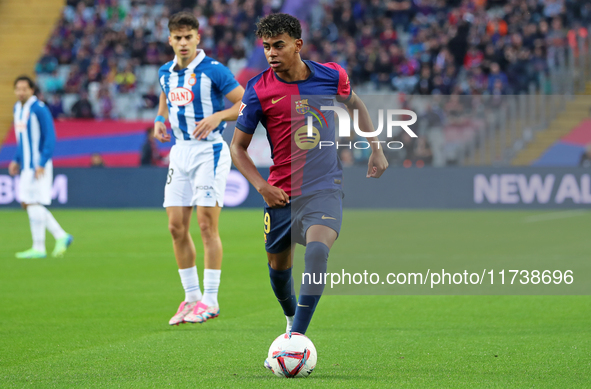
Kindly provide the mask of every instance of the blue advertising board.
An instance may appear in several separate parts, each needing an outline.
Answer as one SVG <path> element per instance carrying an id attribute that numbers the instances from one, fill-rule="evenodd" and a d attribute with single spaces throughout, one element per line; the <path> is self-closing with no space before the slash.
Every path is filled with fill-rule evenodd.
<path id="1" fill-rule="evenodd" d="M 380 179 L 366 179 L 366 167 L 356 167 L 344 169 L 344 207 L 357 208 L 472 209 L 550 209 L 591 207 L 591 170 L 582 168 L 503 168 L 481 167 L 459 168 L 388 169 Z M 56 168 L 54 173 L 53 196 L 52 206 L 74 208 L 145 208 L 162 206 L 167 168 Z M 224 202 L 227 207 L 261 207 L 263 203 L 262 197 L 237 170 L 232 170 L 229 176 Z M 0 207 L 17 207 L 19 178 L 0 173 Z M 261 174 L 266 178 L 269 169 L 260 169 Z"/>

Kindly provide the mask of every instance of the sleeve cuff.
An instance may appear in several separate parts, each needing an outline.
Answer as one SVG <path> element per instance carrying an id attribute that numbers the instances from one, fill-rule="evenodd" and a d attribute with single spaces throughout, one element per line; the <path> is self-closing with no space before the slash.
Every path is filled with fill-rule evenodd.
<path id="1" fill-rule="evenodd" d="M 352 95 L 352 88 L 350 88 L 350 91 L 348 96 L 343 100 L 339 101 L 341 103 L 345 103 L 349 101 L 351 99 Z M 338 95 L 341 96 L 343 95 Z"/>
<path id="2" fill-rule="evenodd" d="M 224 96 L 231 92 L 239 86 L 241 85 L 236 81 L 227 87 L 225 89 L 222 93 Z"/>
<path id="3" fill-rule="evenodd" d="M 241 124 L 242 123 L 237 123 L 235 127 L 242 131 L 248 134 L 254 134 L 256 127 L 253 129 L 251 129 Z"/>

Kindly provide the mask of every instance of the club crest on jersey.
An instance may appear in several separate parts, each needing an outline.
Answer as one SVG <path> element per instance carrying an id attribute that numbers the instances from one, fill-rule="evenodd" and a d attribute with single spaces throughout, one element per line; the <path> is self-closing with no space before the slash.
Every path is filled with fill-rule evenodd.
<path id="1" fill-rule="evenodd" d="M 194 86 L 196 83 L 196 74 L 191 74 L 189 80 L 188 79 L 188 83 L 190 86 Z"/>
<path id="2" fill-rule="evenodd" d="M 300 114 L 305 114 L 310 110 L 310 106 L 308 104 L 308 99 L 304 99 L 295 102 L 296 110 L 297 113 Z"/>
<path id="3" fill-rule="evenodd" d="M 186 88 L 179 87 L 170 91 L 168 95 L 168 99 L 172 105 L 179 106 L 184 106 L 192 102 L 194 98 L 194 95 L 192 91 Z"/>

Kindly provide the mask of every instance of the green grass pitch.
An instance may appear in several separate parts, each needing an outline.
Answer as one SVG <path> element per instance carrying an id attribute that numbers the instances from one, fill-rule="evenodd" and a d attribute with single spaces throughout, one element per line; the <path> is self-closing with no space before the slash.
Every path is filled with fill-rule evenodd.
<path id="1" fill-rule="evenodd" d="M 318 368 L 305 380 L 280 380 L 262 367 L 269 344 L 284 330 L 285 320 L 270 288 L 263 245 L 262 210 L 223 210 L 221 228 L 225 252 L 220 295 L 221 317 L 204 324 L 169 327 L 167 323 L 184 296 L 174 260 L 164 210 L 55 210 L 54 215 L 76 240 L 64 259 L 16 260 L 13 253 L 30 247 L 30 236 L 26 212 L 6 210 L 0 212 L 0 387 L 72 388 L 117 387 L 149 388 L 242 387 L 320 387 L 357 388 L 407 387 L 411 388 L 540 387 L 591 387 L 591 296 L 324 296 L 308 332 L 318 351 Z M 440 257 L 442 263 L 463 256 L 536 256 L 541 260 L 564 255 L 590 259 L 591 241 L 589 237 L 590 213 L 554 217 L 538 212 L 386 211 L 396 222 L 391 236 L 399 249 L 393 260 L 405 262 L 424 256 Z M 348 239 L 338 239 L 330 261 L 335 261 L 347 249 Z M 203 266 L 197 225 L 194 218 L 192 228 L 198 251 L 197 263 L 202 277 Z M 358 211 L 347 211 L 344 218 L 355 218 Z M 53 239 L 48 235 L 48 252 L 53 248 Z M 471 244 L 462 244 L 469 235 Z"/>

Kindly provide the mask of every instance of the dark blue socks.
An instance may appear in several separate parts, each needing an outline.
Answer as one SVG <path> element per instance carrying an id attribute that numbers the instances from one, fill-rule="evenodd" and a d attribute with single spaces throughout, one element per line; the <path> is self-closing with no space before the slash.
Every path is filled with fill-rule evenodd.
<path id="1" fill-rule="evenodd" d="M 296 311 L 296 300 L 292 277 L 292 270 L 291 268 L 281 271 L 272 269 L 269 264 L 269 271 L 271 283 L 274 292 L 277 299 L 281 305 L 286 316 L 293 316 Z"/>
<path id="2" fill-rule="evenodd" d="M 291 332 L 305 333 L 308 327 L 316 307 L 323 292 L 325 284 L 325 276 L 327 269 L 327 262 L 329 253 L 329 249 L 324 243 L 318 242 L 311 242 L 307 244 L 305 254 L 305 266 L 303 282 L 300 291 L 300 295 Z"/>

